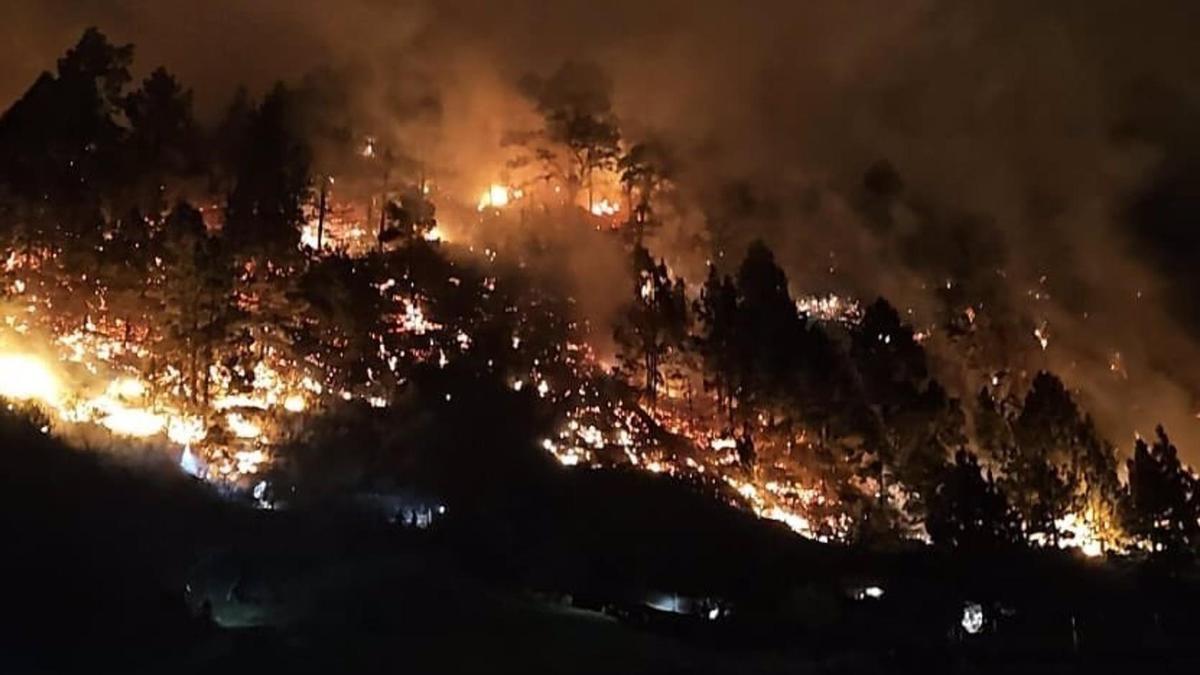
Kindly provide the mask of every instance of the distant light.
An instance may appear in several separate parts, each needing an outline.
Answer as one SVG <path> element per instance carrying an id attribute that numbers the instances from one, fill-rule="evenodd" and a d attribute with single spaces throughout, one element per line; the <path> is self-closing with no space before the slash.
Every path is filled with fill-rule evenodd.
<path id="1" fill-rule="evenodd" d="M 981 632 L 983 628 L 984 620 L 983 607 L 977 603 L 965 603 L 961 620 L 961 627 L 969 634 L 975 635 Z"/>
<path id="2" fill-rule="evenodd" d="M 881 599 L 885 595 L 885 591 L 882 587 L 876 586 L 867 586 L 865 587 L 858 587 L 851 590 L 850 595 L 854 600 L 862 601 L 870 599 L 875 600 Z"/>

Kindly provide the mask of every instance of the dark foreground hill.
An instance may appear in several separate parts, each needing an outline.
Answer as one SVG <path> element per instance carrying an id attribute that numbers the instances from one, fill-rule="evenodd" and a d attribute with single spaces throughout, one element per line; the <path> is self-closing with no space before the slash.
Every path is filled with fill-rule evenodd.
<path id="1" fill-rule="evenodd" d="M 1187 646 L 1195 598 L 1190 583 L 1130 567 L 1088 565 L 1068 556 L 1015 556 L 992 559 L 943 558 L 922 551 L 877 556 L 805 542 L 676 483 L 620 473 L 560 472 L 552 480 L 514 485 L 512 497 L 445 518 L 428 530 L 399 527 L 342 501 L 308 504 L 283 512 L 258 511 L 246 500 L 223 498 L 148 454 L 118 458 L 69 449 L 12 415 L 0 421 L 0 503 L 4 541 L 0 643 L 4 673 L 108 672 L 147 673 L 511 672 L 658 673 L 886 672 L 960 668 L 968 672 L 1054 672 L 1151 663 L 1186 669 L 1196 663 Z M 960 624 L 967 603 L 985 612 L 983 634 L 967 636 Z M 700 616 L 690 608 L 709 601 Z"/>

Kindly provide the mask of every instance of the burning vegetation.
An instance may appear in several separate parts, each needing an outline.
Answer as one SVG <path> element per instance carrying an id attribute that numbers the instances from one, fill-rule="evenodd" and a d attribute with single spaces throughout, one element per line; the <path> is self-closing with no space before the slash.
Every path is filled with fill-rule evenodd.
<path id="1" fill-rule="evenodd" d="M 983 330 L 982 303 L 928 330 L 915 331 L 908 318 L 882 298 L 869 303 L 829 293 L 797 296 L 771 250 L 759 241 L 736 253 L 711 240 L 704 280 L 686 279 L 654 254 L 655 237 L 679 213 L 678 162 L 660 142 L 623 138 L 599 68 L 574 63 L 522 85 L 540 127 L 511 133 L 494 183 L 453 195 L 424 167 L 367 130 L 340 124 L 307 89 L 278 86 L 257 102 L 239 94 L 220 126 L 206 130 L 191 117 L 191 94 L 162 68 L 132 86 L 132 51 L 91 30 L 0 119 L 0 394 L 11 404 L 33 402 L 47 413 L 46 433 L 96 433 L 157 443 L 198 478 L 264 496 L 270 481 L 286 474 L 290 451 L 312 425 L 348 406 L 388 409 L 413 388 L 446 379 L 438 394 L 448 403 L 465 387 L 491 382 L 551 421 L 549 433 L 524 440 L 572 470 L 613 469 L 661 473 L 816 540 L 884 544 L 918 541 L 973 548 L 1027 545 L 1078 549 L 1089 556 L 1138 550 L 1188 552 L 1200 545 L 1200 484 L 1161 429 L 1152 446 L 1138 439 L 1123 482 L 1116 450 L 1057 377 L 980 360 L 973 372 L 980 390 L 950 391 L 935 375 L 926 340 L 965 341 Z M 618 247 L 625 261 L 616 316 L 587 317 L 553 266 L 560 232 L 598 247 Z M 1037 348 L 1049 349 L 1051 329 L 1043 323 L 1031 331 Z"/>

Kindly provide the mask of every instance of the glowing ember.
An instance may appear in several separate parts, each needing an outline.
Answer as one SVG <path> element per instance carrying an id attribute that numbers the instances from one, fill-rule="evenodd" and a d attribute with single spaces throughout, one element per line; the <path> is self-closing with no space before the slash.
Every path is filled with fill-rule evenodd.
<path id="1" fill-rule="evenodd" d="M 1042 350 L 1046 350 L 1048 348 L 1049 340 L 1048 326 L 1044 323 L 1033 330 L 1033 334 Z"/>
<path id="2" fill-rule="evenodd" d="M 819 321 L 832 322 L 848 324 L 857 324 L 862 318 L 862 309 L 858 302 L 852 299 L 847 299 L 831 293 L 827 295 L 818 295 L 802 297 L 796 300 L 797 311 L 806 316 Z"/>

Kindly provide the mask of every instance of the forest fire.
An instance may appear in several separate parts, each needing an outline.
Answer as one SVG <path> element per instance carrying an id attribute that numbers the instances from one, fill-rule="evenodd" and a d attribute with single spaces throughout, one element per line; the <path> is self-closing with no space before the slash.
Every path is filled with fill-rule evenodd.
<path id="1" fill-rule="evenodd" d="M 5 380 L 0 396 L 39 402 L 54 413 L 59 425 L 92 424 L 120 437 L 164 440 L 184 454 L 189 473 L 210 480 L 237 484 L 270 468 L 284 417 L 321 413 L 323 399 L 361 400 L 376 408 L 388 404 L 377 387 L 327 386 L 332 374 L 322 366 L 336 353 L 310 354 L 301 364 L 279 359 L 269 349 L 243 374 L 215 364 L 207 366 L 205 402 L 197 402 L 181 366 L 168 367 L 148 374 L 140 370 L 157 359 L 152 341 L 109 332 L 121 323 L 104 316 L 37 345 L 33 337 L 73 323 L 55 315 L 49 301 L 27 292 L 33 285 L 24 282 L 11 284 L 13 304 L 34 309 L 7 314 L 4 322 L 14 339 L 56 357 L 44 359 L 19 350 L 0 356 L 4 372 L 19 375 Z M 572 345 L 548 362 L 528 354 L 530 369 L 517 371 L 510 384 L 515 392 L 527 391 L 559 409 L 563 422 L 557 437 L 541 440 L 542 447 L 566 467 L 629 467 L 691 483 L 765 519 L 778 521 L 801 536 L 821 541 L 848 540 L 854 535 L 854 522 L 847 505 L 814 484 L 794 457 L 819 451 L 800 429 L 781 435 L 761 416 L 755 426 L 736 433 L 720 411 L 721 397 L 680 395 L 694 388 L 692 373 L 655 400 L 606 392 L 598 385 L 608 379 L 587 345 Z M 390 277 L 375 285 L 393 336 L 421 342 L 399 351 L 378 337 L 378 356 L 394 377 L 421 360 L 446 368 L 452 355 L 470 352 L 474 340 L 453 317 L 431 317 L 427 299 L 405 279 Z M 799 299 L 793 304 L 798 317 L 854 328 L 865 319 L 858 303 L 834 295 Z M 1055 522 L 1063 537 L 1030 536 L 1033 544 L 1071 546 L 1092 557 L 1111 549 L 1096 533 L 1094 521 L 1069 514 Z M 640 278 L 635 301 L 649 306 L 673 296 L 652 273 Z M 508 342 L 516 355 L 533 347 L 516 333 Z M 495 293 L 496 279 L 484 277 L 481 292 Z M 552 387 L 546 373 L 561 368 L 559 387 Z M 532 317 L 517 314 L 520 324 L 532 324 Z M 461 287 L 461 279 L 448 277 L 450 287 Z M 9 273 L 20 272 L 20 263 L 9 263 Z M 504 201 L 495 191 L 493 205 Z"/>
<path id="2" fill-rule="evenodd" d="M 652 249 L 688 208 L 670 151 L 657 141 L 626 138 L 611 110 L 603 72 L 566 65 L 527 93 L 543 128 L 516 134 L 501 146 L 514 156 L 466 173 L 504 177 L 478 193 L 438 177 L 435 191 L 423 161 L 400 162 L 375 129 L 340 131 L 320 156 L 282 151 L 326 129 L 293 129 L 286 88 L 231 114 L 224 144 L 250 151 L 193 160 L 212 163 L 207 189 L 189 173 L 166 178 L 146 169 L 158 191 L 138 198 L 71 163 L 46 167 L 44 173 L 64 172 L 71 190 L 20 184 L 4 244 L 0 397 L 43 405 L 58 429 L 77 425 L 169 447 L 194 476 L 241 486 L 287 462 L 286 452 L 307 429 L 343 404 L 389 413 L 399 400 L 435 392 L 440 406 L 490 382 L 553 422 L 526 441 L 568 467 L 635 470 L 662 475 L 820 541 L 854 541 L 881 530 L 896 540 L 957 544 L 980 541 L 1078 549 L 1088 557 L 1122 549 L 1123 536 L 1163 537 L 1153 517 L 1131 515 L 1138 473 L 1122 485 L 1115 452 L 1063 382 L 1049 372 L 1020 370 L 975 345 L 992 317 L 952 279 L 940 273 L 936 285 L 951 308 L 943 325 L 880 299 L 869 305 L 840 293 L 793 294 L 787 272 L 764 241 L 746 242 L 740 261 L 713 237 L 688 238 L 710 262 L 701 284 L 680 273 L 703 274 Z M 1138 470 L 1173 472 L 1186 495 L 1200 494 L 1163 433 Z M 602 288 L 564 282 L 564 266 L 586 267 L 605 257 Z M 1015 349 L 1049 350 L 1050 323 L 1041 320 Z M 142 86 L 184 98 L 172 76 L 158 72 Z M 952 387 L 941 380 L 953 355 L 936 349 L 968 353 Z M 608 296 L 595 316 L 580 308 L 587 293 Z M 110 151 L 152 132 L 133 124 Z M 740 209 L 752 210 L 756 196 L 734 191 Z M 445 216 L 467 223 L 448 241 Z M 79 199 L 98 206 L 82 215 L 71 206 Z"/>
<path id="3" fill-rule="evenodd" d="M 1143 662 L 1193 672 L 1200 612 L 1200 314 L 1200 137 L 1195 127 L 1198 2 L 1151 3 L 807 3 L 659 2 L 175 0 L 168 2 L 9 0 L 0 46 L 0 216 L 0 472 L 7 580 L 0 652 L 4 672 L 240 672 L 278 663 L 303 669 L 542 672 L 1064 671 Z"/>

